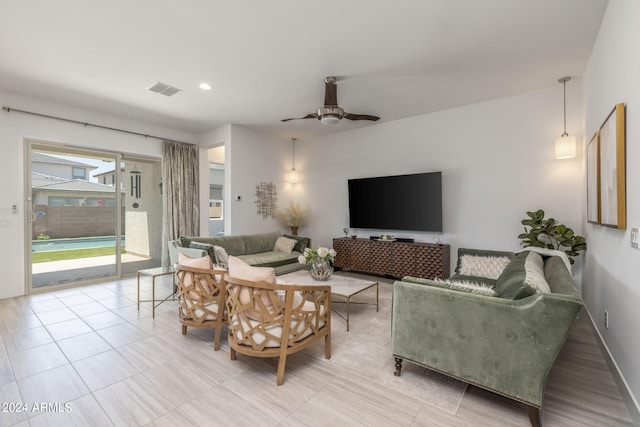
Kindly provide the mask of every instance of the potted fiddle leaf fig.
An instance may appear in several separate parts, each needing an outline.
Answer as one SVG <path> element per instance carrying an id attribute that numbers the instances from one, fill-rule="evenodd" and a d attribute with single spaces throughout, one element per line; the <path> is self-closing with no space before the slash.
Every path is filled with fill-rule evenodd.
<path id="1" fill-rule="evenodd" d="M 564 251 L 567 255 L 571 264 L 575 263 L 573 257 L 578 255 L 587 248 L 586 239 L 582 236 L 576 235 L 572 229 L 563 224 L 559 224 L 554 218 L 544 218 L 545 212 L 541 209 L 534 212 L 527 212 L 527 217 L 520 222 L 524 225 L 525 231 L 517 237 L 522 240 L 521 244 L 526 247 L 536 247 Z"/>

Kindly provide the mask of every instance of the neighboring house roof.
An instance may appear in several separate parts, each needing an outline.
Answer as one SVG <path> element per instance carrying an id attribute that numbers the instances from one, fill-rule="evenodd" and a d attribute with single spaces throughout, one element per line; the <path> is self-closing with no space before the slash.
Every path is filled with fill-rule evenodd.
<path id="1" fill-rule="evenodd" d="M 53 164 L 58 164 L 79 167 L 90 169 L 92 170 L 98 168 L 95 166 L 78 162 L 58 157 L 51 156 L 36 152 L 32 152 L 32 162 L 48 163 Z"/>
<path id="2" fill-rule="evenodd" d="M 115 189 L 113 186 L 104 184 L 97 183 L 79 179 L 75 180 L 70 180 L 34 172 L 32 174 L 32 189 L 40 191 L 64 191 L 87 192 L 114 193 Z M 122 188 L 120 191 L 123 192 Z"/>
<path id="3" fill-rule="evenodd" d="M 115 169 L 111 169 L 113 170 L 106 171 L 96 174 L 93 175 L 94 178 L 102 177 L 102 176 L 115 174 Z M 121 172 L 125 172 L 125 169 L 123 168 L 122 167 Z"/>

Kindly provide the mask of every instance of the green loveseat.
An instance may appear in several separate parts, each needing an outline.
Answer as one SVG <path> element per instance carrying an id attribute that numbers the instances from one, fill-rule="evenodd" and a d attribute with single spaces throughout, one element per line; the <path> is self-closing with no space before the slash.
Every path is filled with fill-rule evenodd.
<path id="1" fill-rule="evenodd" d="M 392 318 L 392 346 L 396 364 L 396 375 L 400 375 L 403 359 L 526 404 L 532 425 L 539 425 L 539 415 L 547 376 L 565 342 L 583 303 L 574 285 L 572 276 L 563 258 L 556 256 L 544 256 L 532 251 L 517 253 L 473 250 L 461 248 L 455 275 L 446 282 L 406 277 L 394 283 Z M 491 259 L 502 258 L 506 266 L 498 277 L 477 277 L 460 270 L 464 256 Z M 548 290 L 539 291 L 535 286 L 544 281 L 548 284 Z M 543 281 L 532 272 L 536 264 Z"/>
<path id="2" fill-rule="evenodd" d="M 214 263 L 226 267 L 226 260 L 224 254 L 234 256 L 241 259 L 250 265 L 257 266 L 273 267 L 279 275 L 305 268 L 306 267 L 298 262 L 298 256 L 302 254 L 305 248 L 310 246 L 310 237 L 284 235 L 278 232 L 243 235 L 233 235 L 213 237 L 183 237 L 169 242 L 169 254 L 172 265 L 177 262 L 178 254 L 180 252 L 194 258 L 209 255 Z M 290 253 L 273 250 L 277 239 L 283 236 L 297 241 L 293 249 Z"/>

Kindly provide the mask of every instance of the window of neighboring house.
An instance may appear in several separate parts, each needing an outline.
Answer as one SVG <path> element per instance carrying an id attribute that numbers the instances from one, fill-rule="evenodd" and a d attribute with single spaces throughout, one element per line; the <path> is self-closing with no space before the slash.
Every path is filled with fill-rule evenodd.
<path id="1" fill-rule="evenodd" d="M 86 169 L 84 168 L 73 167 L 72 170 L 72 179 L 79 179 L 86 180 Z"/>

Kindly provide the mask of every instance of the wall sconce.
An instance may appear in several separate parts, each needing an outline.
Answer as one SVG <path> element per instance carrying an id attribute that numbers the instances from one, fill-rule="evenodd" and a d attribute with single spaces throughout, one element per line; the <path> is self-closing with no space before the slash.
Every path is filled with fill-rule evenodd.
<path id="1" fill-rule="evenodd" d="M 292 138 L 292 150 L 293 148 L 292 155 L 292 168 L 289 172 L 288 177 L 288 182 L 294 184 L 298 182 L 298 174 L 295 168 L 295 144 L 297 140 L 297 138 Z"/>
<path id="2" fill-rule="evenodd" d="M 555 145 L 556 159 L 561 159 L 572 158 L 576 157 L 576 140 L 575 136 L 569 136 L 566 130 L 566 82 L 571 80 L 570 76 L 559 78 L 558 82 L 563 84 L 564 96 L 564 131 L 560 138 L 555 139 Z"/>

